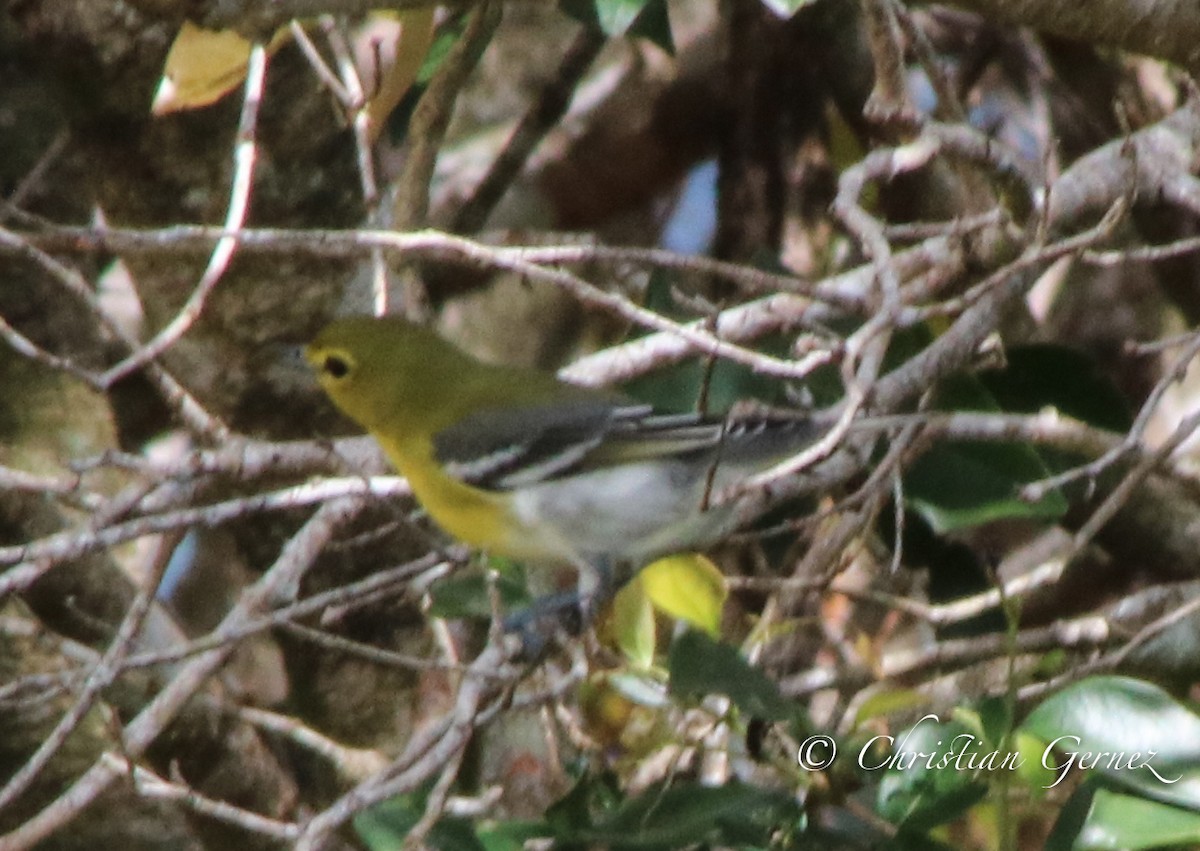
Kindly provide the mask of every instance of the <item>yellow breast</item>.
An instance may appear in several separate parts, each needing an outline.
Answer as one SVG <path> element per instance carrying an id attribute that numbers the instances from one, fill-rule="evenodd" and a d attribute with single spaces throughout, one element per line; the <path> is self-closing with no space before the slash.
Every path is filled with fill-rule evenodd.
<path id="1" fill-rule="evenodd" d="M 470 486 L 452 477 L 434 460 L 432 443 L 427 440 L 411 440 L 406 442 L 381 441 L 387 455 L 399 472 L 406 477 L 418 501 L 440 527 L 453 537 L 469 545 L 503 555 L 509 554 L 513 537 L 513 525 L 509 501 L 504 494 L 494 493 Z"/>

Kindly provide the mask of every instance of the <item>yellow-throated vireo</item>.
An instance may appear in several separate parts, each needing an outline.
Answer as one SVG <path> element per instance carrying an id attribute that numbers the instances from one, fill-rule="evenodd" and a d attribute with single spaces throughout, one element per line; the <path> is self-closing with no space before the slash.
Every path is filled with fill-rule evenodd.
<path id="1" fill-rule="evenodd" d="M 331 400 L 375 437 L 427 512 L 449 534 L 474 547 L 529 564 L 570 564 L 578 570 L 580 603 L 588 616 L 611 590 L 615 569 L 628 575 L 659 557 L 706 548 L 731 532 L 736 520 L 731 505 L 710 506 L 712 496 L 802 449 L 822 431 L 814 422 L 800 417 L 731 419 L 655 414 L 650 407 L 608 391 L 569 384 L 541 371 L 484 363 L 464 353 L 431 331 L 400 318 L 349 317 L 332 322 L 304 351 Z"/>

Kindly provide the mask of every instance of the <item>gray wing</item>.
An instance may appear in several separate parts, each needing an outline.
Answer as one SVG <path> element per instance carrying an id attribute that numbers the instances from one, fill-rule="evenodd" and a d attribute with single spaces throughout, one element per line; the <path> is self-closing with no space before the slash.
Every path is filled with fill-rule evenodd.
<path id="1" fill-rule="evenodd" d="M 649 405 L 599 398 L 577 399 L 549 406 L 482 411 L 434 436 L 435 457 L 458 479 L 486 489 L 509 490 L 593 470 L 667 457 L 681 459 L 712 456 L 735 468 L 756 467 L 773 458 L 782 458 L 812 440 L 819 430 L 812 421 L 799 418 L 756 417 L 728 420 L 691 414 L 655 415 Z"/>
<path id="2" fill-rule="evenodd" d="M 646 416 L 650 411 L 649 406 L 615 402 L 603 398 L 591 399 L 584 398 L 548 406 L 483 410 L 434 435 L 435 456 L 455 477 L 483 488 L 508 489 L 564 474 L 600 443 L 616 424 Z"/>
<path id="3" fill-rule="evenodd" d="M 566 476 L 578 471 L 658 456 L 712 448 L 720 440 L 721 425 L 690 415 L 654 415 L 649 405 L 599 399 L 576 399 L 551 406 L 482 411 L 434 435 L 435 457 L 457 478 L 482 488 L 507 490 Z"/>

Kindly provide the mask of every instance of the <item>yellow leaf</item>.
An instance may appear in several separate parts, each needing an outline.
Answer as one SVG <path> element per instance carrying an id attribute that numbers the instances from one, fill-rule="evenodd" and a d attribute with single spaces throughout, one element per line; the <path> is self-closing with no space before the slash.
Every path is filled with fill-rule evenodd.
<path id="1" fill-rule="evenodd" d="M 674 724 L 669 721 L 671 701 L 667 694 L 665 678 L 649 671 L 629 672 L 608 672 L 592 673 L 581 685 L 578 696 L 585 732 L 606 749 L 615 749 L 625 757 L 637 759 L 659 749 L 676 735 Z"/>
<path id="2" fill-rule="evenodd" d="M 1016 774 L 1026 783 L 1026 787 L 1035 799 L 1045 796 L 1049 788 L 1053 785 L 1056 774 L 1054 770 L 1043 765 L 1042 759 L 1049 745 L 1023 729 L 1019 729 L 1014 733 L 1008 749 L 1020 755 L 1021 759 L 1014 766 Z"/>
<path id="3" fill-rule="evenodd" d="M 358 61 L 366 89 L 369 126 L 369 137 L 373 142 L 377 139 L 389 115 L 402 100 L 415 81 L 433 41 L 434 27 L 434 8 L 430 6 L 395 12 L 376 12 L 369 17 L 366 42 L 373 48 L 370 56 L 360 55 Z"/>
<path id="4" fill-rule="evenodd" d="M 619 743 L 622 734 L 635 708 L 633 702 L 613 688 L 606 677 L 592 676 L 581 685 L 578 697 L 585 728 L 590 736 L 606 746 L 612 746 Z"/>
<path id="5" fill-rule="evenodd" d="M 241 84 L 245 77 L 252 43 L 233 30 L 212 31 L 203 29 L 185 21 L 177 34 L 166 59 L 162 76 L 151 107 L 151 112 L 156 115 L 202 107 L 213 103 Z M 275 34 L 267 50 L 273 53 L 286 37 L 287 31 L 285 27 Z"/>
<path id="6" fill-rule="evenodd" d="M 653 664 L 656 641 L 655 625 L 653 611 L 641 580 L 639 576 L 624 586 L 613 599 L 611 615 L 608 624 L 608 628 L 614 641 L 634 667 L 647 668 Z"/>
<path id="7" fill-rule="evenodd" d="M 929 704 L 930 698 L 915 689 L 888 689 L 873 695 L 865 700 L 859 707 L 855 717 L 855 724 L 860 725 L 872 719 L 889 715 L 898 712 L 920 708 Z"/>
<path id="8" fill-rule="evenodd" d="M 639 575 L 647 596 L 657 609 L 687 622 L 713 636 L 719 635 L 722 610 L 727 593 L 724 577 L 712 561 L 701 555 L 692 553 L 670 556 L 659 560 L 646 567 Z"/>

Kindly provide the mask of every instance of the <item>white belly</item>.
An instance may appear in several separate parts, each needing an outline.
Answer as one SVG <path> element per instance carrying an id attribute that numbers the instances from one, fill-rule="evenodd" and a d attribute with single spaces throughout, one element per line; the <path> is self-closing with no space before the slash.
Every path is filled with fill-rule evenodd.
<path id="1" fill-rule="evenodd" d="M 680 465 L 665 476 L 661 464 L 629 465 L 577 475 L 524 488 L 515 493 L 515 512 L 530 534 L 571 562 L 605 556 L 613 560 L 633 562 L 636 568 L 657 557 L 671 553 L 706 547 L 730 531 L 731 512 L 727 509 L 703 510 L 704 482 L 695 478 L 694 470 Z"/>

